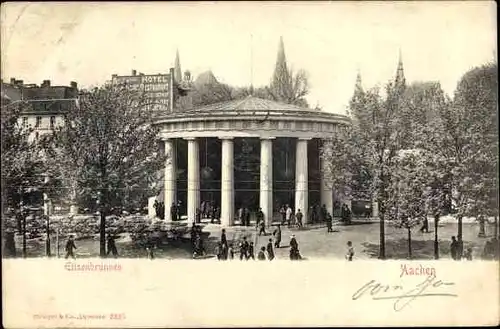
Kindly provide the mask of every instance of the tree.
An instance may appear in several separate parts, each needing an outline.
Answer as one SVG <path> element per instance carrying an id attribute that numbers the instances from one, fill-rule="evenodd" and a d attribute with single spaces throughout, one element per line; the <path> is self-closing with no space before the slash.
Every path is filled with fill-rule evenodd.
<path id="1" fill-rule="evenodd" d="M 432 151 L 446 159 L 452 200 L 458 222 L 458 230 L 457 235 L 460 247 L 460 255 L 462 251 L 462 220 L 464 216 L 470 215 L 475 216 L 482 215 L 490 207 L 489 213 L 498 213 L 497 198 L 497 186 L 498 159 L 497 142 L 498 138 L 497 121 L 497 90 L 498 80 L 496 64 L 488 64 L 473 69 L 464 74 L 457 86 L 453 102 L 441 108 L 439 118 L 440 124 L 437 128 L 438 134 L 428 141 Z"/>
<path id="2" fill-rule="evenodd" d="M 26 193 L 26 188 L 40 189 L 43 185 L 43 178 L 42 174 L 44 170 L 41 154 L 41 150 L 35 140 L 30 138 L 33 128 L 23 124 L 20 119 L 22 112 L 27 109 L 30 105 L 24 102 L 8 102 L 2 98 L 1 121 L 1 174 L 2 196 L 2 210 L 9 208 L 18 208 L 22 198 Z"/>
<path id="3" fill-rule="evenodd" d="M 387 189 L 387 198 L 386 203 L 387 210 L 386 215 L 397 227 L 406 229 L 408 234 L 408 258 L 412 259 L 411 232 L 412 228 L 420 224 L 422 220 L 426 220 L 426 195 L 429 175 L 426 156 L 422 151 L 413 149 L 398 152 L 398 155 L 395 160 L 389 185 Z"/>
<path id="4" fill-rule="evenodd" d="M 398 112 L 401 95 L 397 86 L 390 83 L 386 86 L 387 96 L 383 99 L 376 88 L 363 93 L 362 97 L 353 98 L 350 104 L 350 111 L 353 115 L 352 120 L 352 125 L 348 127 L 346 136 L 341 134 L 328 140 L 322 151 L 322 156 L 329 169 L 324 173 L 332 183 L 340 185 L 347 184 L 351 189 L 355 187 L 378 202 L 380 209 L 379 215 L 380 229 L 380 245 L 379 258 L 385 259 L 385 232 L 384 223 L 387 218 L 386 211 L 387 189 L 390 182 L 392 164 L 401 144 L 402 128 L 399 121 Z"/>
<path id="5" fill-rule="evenodd" d="M 60 179 L 80 202 L 96 199 L 100 209 L 100 256 L 106 256 L 105 241 L 106 218 L 112 211 L 129 206 L 137 207 L 143 205 L 148 196 L 155 193 L 152 186 L 158 170 L 163 167 L 167 157 L 158 153 L 158 128 L 152 126 L 152 105 L 143 92 L 133 91 L 125 85 L 114 85 L 110 84 L 81 92 L 78 105 L 65 115 L 65 124 L 54 131 L 47 150 L 53 177 Z"/>

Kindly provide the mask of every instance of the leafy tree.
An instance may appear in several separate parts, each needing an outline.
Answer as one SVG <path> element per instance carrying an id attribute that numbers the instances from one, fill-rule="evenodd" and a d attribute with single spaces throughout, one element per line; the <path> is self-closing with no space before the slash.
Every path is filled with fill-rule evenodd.
<path id="1" fill-rule="evenodd" d="M 497 186 L 498 159 L 497 142 L 498 138 L 497 121 L 497 90 L 498 80 L 496 64 L 488 64 L 473 69 L 464 74 L 457 86 L 453 102 L 441 108 L 439 124 L 436 128 L 438 132 L 428 143 L 431 150 L 446 160 L 452 201 L 458 222 L 458 229 L 457 236 L 460 246 L 462 246 L 462 220 L 464 216 L 475 216 L 498 212 L 497 199 Z"/>
<path id="2" fill-rule="evenodd" d="M 387 96 L 383 99 L 376 88 L 363 93 L 362 97 L 352 100 L 350 106 L 350 112 L 354 114 L 352 120 L 352 125 L 346 129 L 348 133 L 329 138 L 321 153 L 328 169 L 325 175 L 327 179 L 339 188 L 343 184 L 352 187 L 357 186 L 365 195 L 370 196 L 379 203 L 380 237 L 380 247 L 379 258 L 385 259 L 385 221 L 389 216 L 386 211 L 387 190 L 390 182 L 392 165 L 396 155 L 401 146 L 402 127 L 398 115 L 399 103 L 401 96 L 396 85 L 389 83 L 386 88 Z"/>
<path id="3" fill-rule="evenodd" d="M 158 128 L 151 125 L 153 113 L 150 109 L 152 105 L 142 92 L 133 91 L 125 85 L 115 85 L 109 84 L 90 90 L 82 91 L 79 100 L 79 104 L 65 115 L 65 124 L 55 130 L 47 150 L 49 162 L 53 177 L 62 181 L 68 186 L 72 196 L 82 204 L 85 200 L 97 200 L 100 209 L 100 255 L 105 257 L 105 240 L 106 216 L 115 210 L 129 206 L 138 207 L 143 205 L 148 196 L 155 193 L 152 188 L 156 172 L 163 167 L 166 157 L 158 152 Z"/>
<path id="4" fill-rule="evenodd" d="M 429 176 L 427 163 L 425 154 L 419 150 L 412 149 L 398 152 L 398 155 L 395 160 L 389 185 L 387 189 L 387 198 L 386 203 L 387 210 L 386 214 L 396 226 L 407 230 L 408 236 L 408 258 L 412 259 L 411 232 L 412 229 L 426 219 L 426 195 L 429 184 L 428 178 Z"/>
<path id="5" fill-rule="evenodd" d="M 41 150 L 35 140 L 30 138 L 33 128 L 25 125 L 20 120 L 22 112 L 27 109 L 30 105 L 24 102 L 10 102 L 2 99 L 1 120 L 1 174 L 2 196 L 2 210 L 4 211 L 8 208 L 12 208 L 17 209 L 22 197 L 26 197 L 27 188 L 40 189 L 43 187 L 43 174 L 44 170 L 43 159 L 41 155 Z"/>

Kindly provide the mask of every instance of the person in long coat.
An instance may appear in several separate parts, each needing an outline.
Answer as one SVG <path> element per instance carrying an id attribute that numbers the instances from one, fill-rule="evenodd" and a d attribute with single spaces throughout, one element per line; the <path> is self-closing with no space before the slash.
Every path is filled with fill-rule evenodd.
<path id="1" fill-rule="evenodd" d="M 273 245 L 272 239 L 269 239 L 269 241 L 267 245 L 266 252 L 267 250 L 268 258 L 269 260 L 273 260 L 275 256 L 274 254 Z"/>
<path id="2" fill-rule="evenodd" d="M 65 258 L 72 257 L 73 259 L 77 259 L 76 258 L 74 254 L 74 250 L 77 249 L 77 248 L 74 242 L 73 237 L 74 236 L 70 235 L 65 247 L 66 253 L 66 254 Z"/>
<path id="3" fill-rule="evenodd" d="M 277 227 L 273 233 L 275 241 L 275 246 L 276 248 L 280 248 L 281 239 L 282 237 L 281 228 L 279 224 L 278 223 Z"/>

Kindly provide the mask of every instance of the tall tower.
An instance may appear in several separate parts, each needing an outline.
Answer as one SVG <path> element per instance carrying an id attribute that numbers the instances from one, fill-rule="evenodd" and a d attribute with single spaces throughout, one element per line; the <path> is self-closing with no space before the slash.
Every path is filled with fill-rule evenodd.
<path id="1" fill-rule="evenodd" d="M 280 39 L 277 58 L 276 64 L 273 76 L 271 82 L 271 89 L 275 95 L 280 100 L 285 100 L 289 97 L 288 92 L 291 81 L 289 73 L 287 66 L 285 53 L 284 46 L 283 38 L 281 35 Z"/>
<path id="2" fill-rule="evenodd" d="M 404 73 L 402 58 L 401 49 L 399 49 L 399 58 L 396 75 L 395 80 L 395 88 L 399 90 L 404 89 L 406 85 L 406 83 Z"/>
<path id="3" fill-rule="evenodd" d="M 182 73 L 180 63 L 179 53 L 177 49 L 176 54 L 175 63 L 174 74 L 174 78 L 175 82 L 180 83 L 182 80 Z"/>

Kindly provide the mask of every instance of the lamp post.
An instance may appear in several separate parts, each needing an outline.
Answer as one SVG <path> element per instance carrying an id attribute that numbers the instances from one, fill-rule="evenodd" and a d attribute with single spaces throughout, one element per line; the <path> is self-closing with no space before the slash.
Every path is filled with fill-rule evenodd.
<path id="1" fill-rule="evenodd" d="M 44 188 L 45 190 L 43 194 L 43 201 L 44 215 L 46 222 L 46 256 L 51 258 L 50 230 L 50 213 L 51 203 L 46 190 L 47 190 L 50 179 L 48 175 L 45 175 L 44 180 Z"/>

